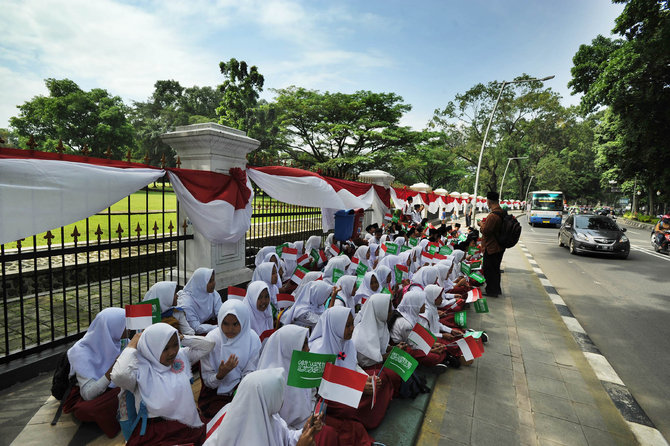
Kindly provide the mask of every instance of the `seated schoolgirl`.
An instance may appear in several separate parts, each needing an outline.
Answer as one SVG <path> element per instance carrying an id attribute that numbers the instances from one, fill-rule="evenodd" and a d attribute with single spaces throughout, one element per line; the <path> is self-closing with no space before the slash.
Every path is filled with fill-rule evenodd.
<path id="1" fill-rule="evenodd" d="M 427 285 L 424 290 L 426 297 L 425 311 L 420 315 L 427 322 L 426 326 L 438 340 L 442 340 L 451 341 L 463 335 L 463 331 L 455 327 L 453 328 L 440 322 L 438 310 L 438 305 L 443 304 L 443 288 L 437 285 Z M 452 355 L 457 356 L 458 349 L 449 351 Z"/>
<path id="2" fill-rule="evenodd" d="M 347 273 L 356 275 L 356 271 L 361 264 L 367 266 L 367 271 L 371 271 L 370 256 L 370 248 L 366 245 L 360 245 L 356 250 L 352 257 L 352 261 L 348 269 Z"/>
<path id="3" fill-rule="evenodd" d="M 277 305 L 277 294 L 285 291 L 280 291 L 281 283 L 279 276 L 279 270 L 277 266 L 274 262 L 264 262 L 255 268 L 252 277 L 252 281 L 264 281 L 268 287 L 271 305 L 276 309 Z"/>
<path id="4" fill-rule="evenodd" d="M 301 430 L 291 430 L 279 415 L 284 399 L 286 384 L 286 377 L 282 368 L 273 368 L 253 372 L 245 377 L 240 384 L 235 399 L 218 413 L 207 426 L 207 438 L 204 445 L 209 446 L 245 446 L 249 445 L 286 446 L 306 446 L 314 444 L 316 434 L 321 430 L 323 419 L 310 417 Z"/>
<path id="5" fill-rule="evenodd" d="M 438 280 L 438 271 L 436 267 L 432 266 L 423 266 L 413 275 L 412 280 L 408 288 L 410 290 L 416 288 L 421 289 L 425 289 L 426 285 L 435 284 Z"/>
<path id="6" fill-rule="evenodd" d="M 380 249 L 379 244 L 371 242 L 370 242 L 368 246 L 369 248 L 368 252 L 370 253 L 370 257 L 368 261 L 370 268 L 376 268 L 377 264 L 379 260 L 379 255 Z"/>
<path id="7" fill-rule="evenodd" d="M 261 347 L 259 336 L 251 329 L 250 324 L 251 315 L 246 304 L 238 300 L 229 300 L 224 302 L 219 311 L 218 318 L 219 325 L 217 329 L 212 331 L 206 336 L 207 340 L 214 343 L 214 347 L 209 354 L 201 359 L 201 369 L 202 387 L 197 404 L 207 421 L 216 414 L 220 409 L 231 401 L 235 390 L 242 378 L 256 369 Z"/>
<path id="8" fill-rule="evenodd" d="M 251 316 L 250 321 L 250 326 L 253 331 L 257 333 L 259 337 L 264 332 L 273 328 L 273 319 L 270 307 L 270 298 L 267 284 L 262 281 L 255 281 L 248 284 L 246 295 L 243 301 L 247 308 Z"/>
<path id="9" fill-rule="evenodd" d="M 135 335 L 119 357 L 111 372 L 112 381 L 121 388 L 134 394 L 136 409 L 139 414 L 141 403 L 146 407 L 148 419 L 145 432 L 141 435 L 142 425 L 140 421 L 126 444 L 130 446 L 144 445 L 157 446 L 192 443 L 199 445 L 204 441 L 205 428 L 195 404 L 191 384 L 191 364 L 197 361 L 212 349 L 213 343 L 201 336 L 182 336 L 182 343 L 184 347 L 180 348 L 180 336 L 176 329 L 165 323 L 157 323 Z"/>
<path id="10" fill-rule="evenodd" d="M 205 268 L 197 268 L 185 286 L 184 289 L 178 292 L 178 304 L 185 312 L 187 321 L 196 334 L 203 335 L 216 328 L 217 326 L 214 322 L 222 303 L 221 297 L 214 287 L 216 287 L 215 274 L 213 269 Z"/>
<path id="11" fill-rule="evenodd" d="M 403 344 L 403 348 L 423 365 L 428 367 L 432 367 L 443 363 L 447 358 L 444 344 L 436 343 L 426 355 L 422 350 L 414 349 L 412 345 L 406 346 L 409 341 L 409 336 L 416 323 L 420 323 L 420 313 L 425 312 L 425 292 L 418 289 L 414 289 L 407 292 L 404 296 L 397 309 L 400 314 L 395 320 L 390 330 L 391 341 L 396 344 Z"/>
<path id="12" fill-rule="evenodd" d="M 354 297 L 356 290 L 357 276 L 346 275 L 341 277 L 340 278 L 335 285 L 340 289 L 334 299 L 331 299 L 331 306 L 343 306 L 351 309 L 355 309 L 355 301 Z"/>
<path id="13" fill-rule="evenodd" d="M 369 271 L 365 273 L 363 281 L 354 296 L 354 300 L 356 304 L 363 304 L 371 295 L 376 293 L 381 292 L 380 282 L 377 275 L 374 271 Z"/>
<path id="14" fill-rule="evenodd" d="M 334 298 L 339 290 L 337 287 L 330 285 L 322 280 L 317 280 L 309 283 L 299 291 L 295 298 L 295 303 L 282 314 L 281 319 L 281 324 L 286 325 L 291 323 L 306 327 L 310 329 L 316 325 L 320 316 L 325 311 L 325 303 L 329 296 Z"/>
<path id="15" fill-rule="evenodd" d="M 177 306 L 178 300 L 178 296 L 176 292 L 177 282 L 165 281 L 161 281 L 153 285 L 146 293 L 143 301 L 158 299 L 160 303 L 162 321 L 169 324 L 178 329 L 181 334 L 194 335 L 195 332 L 188 323 L 184 310 Z"/>
<path id="16" fill-rule="evenodd" d="M 299 284 L 291 294 L 297 296 L 303 288 L 307 286 L 311 282 L 323 279 L 323 275 L 321 271 L 308 271 L 305 275 Z"/>
<path id="17" fill-rule="evenodd" d="M 461 263 L 465 254 L 464 252 L 459 250 L 455 250 L 449 257 L 451 257 L 453 264 L 452 271 L 449 276 L 449 279 L 453 282 L 454 288 L 449 292 L 459 294 L 464 294 L 471 290 L 470 282 L 468 278 L 461 271 Z"/>
<path id="18" fill-rule="evenodd" d="M 351 261 L 347 256 L 343 255 L 339 255 L 330 259 L 324 268 L 323 273 L 323 280 L 331 284 L 335 284 L 332 280 L 334 270 L 337 269 L 345 273 L 348 269 Z"/>
<path id="19" fill-rule="evenodd" d="M 379 281 L 379 292 L 386 289 L 392 292 L 395 282 L 392 275 L 392 270 L 388 266 L 382 265 L 378 265 L 374 271 Z"/>
<path id="20" fill-rule="evenodd" d="M 66 399 L 63 408 L 64 413 L 71 413 L 82 422 L 95 422 L 106 435 L 112 439 L 121 429 L 116 417 L 118 406 L 119 388 L 110 381 L 110 375 L 113 365 L 121 351 L 120 342 L 125 332 L 125 310 L 118 308 L 106 308 L 96 315 L 83 338 L 76 342 L 68 351 L 68 359 L 70 363 L 70 376 L 76 375 L 77 385 L 73 387 L 69 395 L 64 395 Z"/>
<path id="21" fill-rule="evenodd" d="M 459 311 L 463 309 L 464 303 L 464 295 L 452 292 L 454 289 L 454 283 L 449 279 L 453 266 L 453 259 L 449 257 L 438 262 L 436 266 L 438 270 L 438 280 L 437 285 L 441 286 L 444 290 L 442 303 L 438 307 L 438 309 L 448 311 Z"/>

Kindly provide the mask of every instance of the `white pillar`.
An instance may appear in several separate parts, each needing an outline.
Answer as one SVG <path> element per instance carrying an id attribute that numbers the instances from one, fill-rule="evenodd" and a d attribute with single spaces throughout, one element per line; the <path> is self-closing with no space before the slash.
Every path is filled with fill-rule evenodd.
<path id="1" fill-rule="evenodd" d="M 246 136 L 245 132 L 214 123 L 206 123 L 177 127 L 175 131 L 162 135 L 161 139 L 175 150 L 181 161 L 181 167 L 187 169 L 211 171 L 228 174 L 230 168 L 236 167 L 245 169 L 247 161 L 246 155 L 260 145 L 259 141 Z M 230 285 L 235 285 L 251 280 L 252 270 L 245 267 L 245 237 L 236 243 L 213 244 L 208 241 L 190 225 L 186 232 L 194 234 L 194 239 L 186 241 L 186 266 L 183 257 L 184 242 L 180 242 L 179 267 L 185 269 L 188 278 L 198 267 L 206 267 L 214 269 L 216 275 L 217 289 L 223 289 Z M 178 219 L 180 226 L 186 217 L 181 207 Z"/>
<path id="2" fill-rule="evenodd" d="M 395 177 L 387 172 L 379 170 L 373 170 L 371 171 L 361 172 L 358 177 L 361 182 L 363 182 L 378 185 L 389 188 Z M 373 201 L 372 206 L 373 212 L 366 212 L 363 225 L 363 228 L 375 222 L 382 224 L 384 223 L 384 216 L 388 209 L 379 199 L 375 198 Z"/>

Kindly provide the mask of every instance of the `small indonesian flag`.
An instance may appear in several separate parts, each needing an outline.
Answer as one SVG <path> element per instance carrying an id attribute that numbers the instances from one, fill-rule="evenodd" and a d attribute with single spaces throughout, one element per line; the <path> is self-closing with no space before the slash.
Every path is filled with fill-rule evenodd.
<path id="1" fill-rule="evenodd" d="M 391 213 L 385 213 L 384 218 L 386 220 L 392 220 L 393 216 Z"/>
<path id="2" fill-rule="evenodd" d="M 472 290 L 468 291 L 466 301 L 466 303 L 471 303 L 476 301 L 482 297 L 481 290 L 478 288 L 473 288 Z"/>
<path id="3" fill-rule="evenodd" d="M 360 258 L 354 257 L 350 260 L 355 264 L 358 265 L 360 260 L 358 259 Z"/>
<path id="4" fill-rule="evenodd" d="M 422 254 L 423 262 L 432 263 L 433 263 L 434 259 L 434 255 L 430 253 L 424 251 Z"/>
<path id="5" fill-rule="evenodd" d="M 414 344 L 420 350 L 424 352 L 424 354 L 428 354 L 430 350 L 436 341 L 436 338 L 427 330 L 423 326 L 418 323 L 416 323 L 408 337 L 408 341 Z"/>
<path id="6" fill-rule="evenodd" d="M 276 246 L 275 251 L 276 249 L 276 253 L 281 259 L 283 252 L 283 248 L 288 246 L 288 243 L 283 243 L 283 244 Z"/>
<path id="7" fill-rule="evenodd" d="M 337 402 L 354 408 L 358 408 L 368 376 L 367 374 L 361 373 L 342 367 L 334 365 L 330 363 L 326 363 L 318 393 L 323 399 Z"/>
<path id="8" fill-rule="evenodd" d="M 475 338 L 471 336 L 457 340 L 456 343 L 460 349 L 462 353 L 465 360 L 470 361 L 476 358 L 481 357 L 483 353 L 483 349 Z"/>
<path id="9" fill-rule="evenodd" d="M 138 304 L 134 305 L 125 305 L 126 319 L 126 328 L 130 330 L 142 330 L 152 325 L 152 304 Z"/>
<path id="10" fill-rule="evenodd" d="M 246 295 L 246 291 L 245 289 L 233 286 L 229 286 L 228 289 L 228 298 L 231 299 L 243 300 L 244 299 Z"/>
<path id="11" fill-rule="evenodd" d="M 307 254 L 303 254 L 302 256 L 297 259 L 297 264 L 301 266 L 305 266 L 304 265 L 309 263 L 310 261 L 310 256 Z"/>
<path id="12" fill-rule="evenodd" d="M 439 253 L 435 253 L 434 256 L 434 262 L 436 263 L 447 258 L 447 256 Z"/>
<path id="13" fill-rule="evenodd" d="M 291 248 L 287 246 L 286 246 L 282 248 L 282 258 L 285 260 L 296 260 L 298 251 L 297 248 Z"/>
<path id="14" fill-rule="evenodd" d="M 338 246 L 336 244 L 332 243 L 331 244 L 328 248 L 328 250 L 336 256 L 340 254 L 340 250 Z"/>
<path id="15" fill-rule="evenodd" d="M 278 294 L 277 295 L 277 307 L 280 309 L 286 308 L 292 306 L 296 298 L 292 295 L 287 293 L 280 293 Z"/>
<path id="16" fill-rule="evenodd" d="M 274 332 L 278 331 L 275 329 L 264 330 L 260 335 L 259 338 L 262 344 L 267 338 L 269 338 Z"/>
<path id="17" fill-rule="evenodd" d="M 291 278 L 291 279 L 294 283 L 299 284 L 303 281 L 302 280 L 309 271 L 309 270 L 305 268 L 302 266 L 297 266 Z"/>
<path id="18" fill-rule="evenodd" d="M 396 280 L 396 284 L 400 284 L 404 278 L 408 277 L 409 271 L 407 266 L 402 264 L 396 264 L 395 267 Z"/>
<path id="19" fill-rule="evenodd" d="M 432 223 L 428 223 L 428 228 L 433 229 L 435 229 L 435 227 Z"/>

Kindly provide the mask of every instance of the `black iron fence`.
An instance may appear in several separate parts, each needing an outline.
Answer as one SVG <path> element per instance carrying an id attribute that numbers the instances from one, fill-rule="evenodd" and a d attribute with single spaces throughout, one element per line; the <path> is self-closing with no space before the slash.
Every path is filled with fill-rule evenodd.
<path id="1" fill-rule="evenodd" d="M 148 289 L 157 281 L 182 279 L 186 283 L 186 272 L 179 270 L 178 254 L 183 256 L 185 265 L 186 249 L 179 250 L 179 242 L 194 238 L 185 233 L 185 222 L 181 225 L 177 222 L 178 204 L 166 176 L 143 190 L 135 193 L 104 211 L 77 223 L 0 246 L 0 295 L 3 301 L 3 312 L 0 318 L 0 364 L 81 337 L 99 311 L 107 307 L 120 307 L 141 301 Z"/>

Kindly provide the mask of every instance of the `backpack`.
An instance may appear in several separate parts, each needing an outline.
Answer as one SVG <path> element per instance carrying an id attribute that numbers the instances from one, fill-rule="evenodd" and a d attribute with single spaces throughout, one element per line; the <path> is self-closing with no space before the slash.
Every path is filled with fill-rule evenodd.
<path id="1" fill-rule="evenodd" d="M 50 425 L 55 425 L 60 417 L 63 409 L 63 406 L 73 387 L 77 382 L 76 375 L 70 376 L 70 364 L 66 351 L 60 357 L 56 366 L 52 380 L 51 394 L 57 399 L 61 401 L 54 417 Z"/>
<path id="2" fill-rule="evenodd" d="M 494 212 L 495 214 L 500 216 L 502 221 L 501 224 L 500 229 L 496 238 L 501 247 L 506 248 L 512 248 L 517 244 L 520 238 L 522 228 L 517 219 L 506 211 L 501 212 Z"/>

